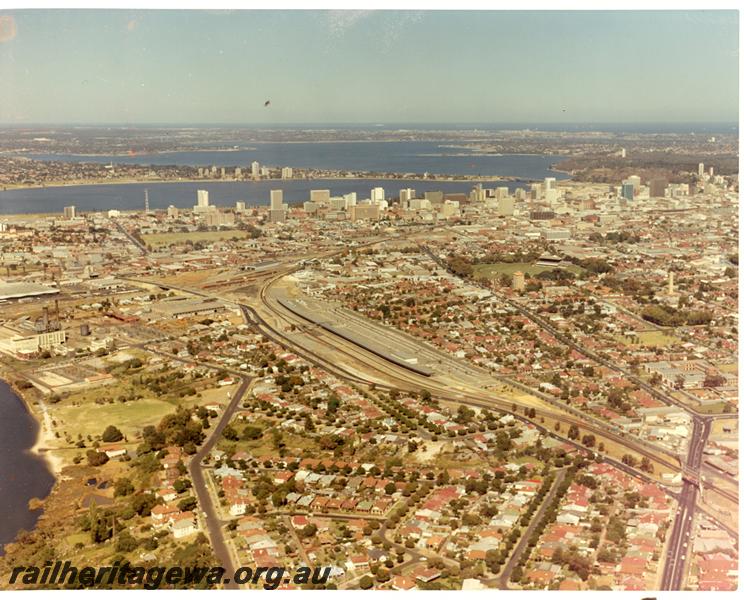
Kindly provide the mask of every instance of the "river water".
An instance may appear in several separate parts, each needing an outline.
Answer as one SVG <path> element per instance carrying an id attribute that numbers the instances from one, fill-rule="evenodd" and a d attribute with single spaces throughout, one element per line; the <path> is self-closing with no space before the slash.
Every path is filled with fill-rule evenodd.
<path id="1" fill-rule="evenodd" d="M 36 442 L 39 425 L 28 411 L 24 403 L 6 382 L 0 380 L 0 554 L 3 554 L 3 546 L 14 539 L 20 529 L 33 530 L 42 510 L 29 510 L 28 503 L 31 498 L 45 498 L 54 484 L 54 478 L 45 460 L 30 451 Z"/>
<path id="2" fill-rule="evenodd" d="M 104 211 L 109 209 L 128 210 L 142 210 L 144 205 L 144 192 L 148 189 L 149 205 L 152 209 L 163 209 L 171 205 L 181 208 L 190 208 L 196 204 L 197 190 L 208 190 L 210 203 L 219 206 L 235 206 L 235 201 L 243 201 L 250 206 L 265 205 L 269 203 L 270 189 L 283 189 L 284 202 L 292 203 L 308 201 L 311 189 L 328 189 L 333 197 L 356 191 L 359 199 L 369 198 L 372 187 L 384 187 L 387 197 L 397 197 L 401 188 L 413 188 L 419 193 L 430 190 L 440 190 L 446 193 L 468 193 L 478 182 L 470 181 L 374 180 L 343 179 L 339 180 L 275 180 L 251 182 L 196 182 L 104 184 L 21 189 L 0 191 L 0 214 L 61 213 L 64 206 L 75 205 L 78 211 Z M 527 184 L 512 182 L 484 182 L 484 187 L 506 186 L 512 190 Z"/>

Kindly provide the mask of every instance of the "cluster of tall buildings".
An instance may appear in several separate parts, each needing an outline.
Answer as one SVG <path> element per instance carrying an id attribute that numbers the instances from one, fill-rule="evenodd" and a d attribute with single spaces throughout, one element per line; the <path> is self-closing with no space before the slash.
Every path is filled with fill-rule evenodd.
<path id="1" fill-rule="evenodd" d="M 257 161 L 252 161 L 250 168 L 245 170 L 241 167 L 235 167 L 232 171 L 232 173 L 228 173 L 228 168 L 215 166 L 209 167 L 200 167 L 197 169 L 198 177 L 203 178 L 223 179 L 229 177 L 233 179 L 240 180 L 249 177 L 255 180 L 263 178 L 268 178 L 272 175 L 269 167 L 262 165 Z M 277 173 L 283 179 L 291 179 L 294 175 L 293 167 L 282 167 Z"/>
<path id="2" fill-rule="evenodd" d="M 311 190 L 309 200 L 303 204 L 303 208 L 306 213 L 312 215 L 322 214 L 328 220 L 340 220 L 349 219 L 353 221 L 364 220 L 379 220 L 382 212 L 388 208 L 388 203 L 385 197 L 384 187 L 375 187 L 370 192 L 370 198 L 358 201 L 356 191 L 340 196 L 331 197 L 329 190 Z"/>
<path id="3" fill-rule="evenodd" d="M 197 203 L 193 208 L 194 214 L 203 216 L 206 225 L 211 226 L 216 226 L 233 225 L 235 221 L 234 213 L 219 211 L 217 207 L 209 203 L 209 192 L 206 190 L 197 190 Z M 178 217 L 178 209 L 171 205 L 168 209 L 167 213 L 169 217 L 174 218 Z"/>

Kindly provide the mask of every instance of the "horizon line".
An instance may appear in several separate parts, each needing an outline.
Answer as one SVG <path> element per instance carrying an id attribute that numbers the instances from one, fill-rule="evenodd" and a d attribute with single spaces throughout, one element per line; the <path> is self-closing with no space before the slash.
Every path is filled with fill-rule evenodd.
<path id="1" fill-rule="evenodd" d="M 352 125 L 382 127 L 397 125 L 500 125 L 643 125 L 739 125 L 739 121 L 724 120 L 714 121 L 685 120 L 677 121 L 644 120 L 632 121 L 609 121 L 605 120 L 585 121 L 514 120 L 516 121 L 390 121 L 383 123 L 375 121 L 293 121 L 266 123 L 245 121 L 183 122 L 149 121 L 132 122 L 114 121 L 86 122 L 82 121 L 66 122 L 45 121 L 31 122 L 0 122 L 0 127 L 19 127 L 42 126 L 75 127 L 114 126 L 124 127 L 141 126 L 173 126 L 183 127 L 206 126 L 237 126 L 266 127 L 296 125 L 325 125 L 329 126 Z"/>

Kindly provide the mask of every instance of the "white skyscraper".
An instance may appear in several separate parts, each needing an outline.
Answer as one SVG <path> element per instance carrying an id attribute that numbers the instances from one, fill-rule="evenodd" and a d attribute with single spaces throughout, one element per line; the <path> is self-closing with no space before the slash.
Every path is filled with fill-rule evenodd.
<path id="1" fill-rule="evenodd" d="M 251 164 L 251 174 L 253 178 L 258 178 L 260 174 L 260 163 L 257 161 L 253 161 Z"/>
<path id="2" fill-rule="evenodd" d="M 71 220 L 76 218 L 76 210 L 75 206 L 66 206 L 63 210 L 63 214 L 65 219 Z"/>
<path id="3" fill-rule="evenodd" d="M 204 190 L 197 190 L 197 205 L 192 208 L 195 213 L 207 213 L 210 209 L 209 200 L 209 196 L 208 191 Z"/>
<path id="4" fill-rule="evenodd" d="M 705 170 L 704 163 L 700 162 L 698 166 L 698 176 L 702 178 Z"/>
<path id="5" fill-rule="evenodd" d="M 283 190 L 271 190 L 270 195 L 270 210 L 283 210 Z"/>
<path id="6" fill-rule="evenodd" d="M 385 201 L 385 192 L 384 188 L 380 187 L 376 187 L 371 190 L 370 199 L 372 204 L 378 204 Z"/>
<path id="7" fill-rule="evenodd" d="M 357 203 L 357 196 L 356 192 L 353 192 L 343 195 L 347 207 L 355 206 Z"/>

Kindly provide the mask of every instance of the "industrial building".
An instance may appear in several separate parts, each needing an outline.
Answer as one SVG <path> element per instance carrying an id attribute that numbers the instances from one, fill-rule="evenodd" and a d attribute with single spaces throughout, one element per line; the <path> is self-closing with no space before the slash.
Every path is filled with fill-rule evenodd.
<path id="1" fill-rule="evenodd" d="M 20 282 L 9 283 L 0 281 L 0 300 L 8 300 L 29 297 L 37 297 L 47 295 L 59 294 L 59 289 L 34 283 Z"/>

